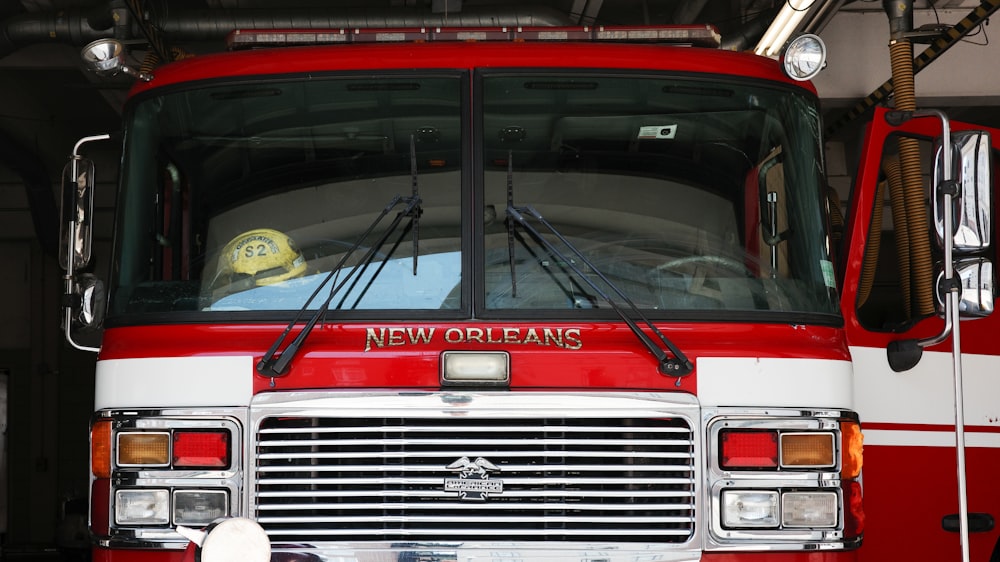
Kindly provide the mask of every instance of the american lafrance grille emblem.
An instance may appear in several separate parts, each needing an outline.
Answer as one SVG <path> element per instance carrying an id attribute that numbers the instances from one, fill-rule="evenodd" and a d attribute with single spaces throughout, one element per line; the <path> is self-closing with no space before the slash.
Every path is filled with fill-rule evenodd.
<path id="1" fill-rule="evenodd" d="M 490 478 L 491 473 L 500 472 L 501 468 L 486 459 L 479 457 L 472 461 L 467 457 L 463 457 L 446 466 L 447 470 L 460 473 L 458 478 L 445 478 L 444 483 L 444 491 L 449 492 L 457 492 L 460 499 L 482 501 L 487 499 L 489 494 L 499 494 L 503 492 L 503 484 L 502 480 Z"/>

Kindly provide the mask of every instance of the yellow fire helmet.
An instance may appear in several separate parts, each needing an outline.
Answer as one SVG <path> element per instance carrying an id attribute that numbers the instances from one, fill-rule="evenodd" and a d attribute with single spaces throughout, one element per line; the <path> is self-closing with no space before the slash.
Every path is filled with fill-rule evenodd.
<path id="1" fill-rule="evenodd" d="M 224 248 L 220 257 L 218 278 L 223 277 L 235 278 L 247 277 L 253 280 L 253 284 L 258 286 L 269 285 L 301 276 L 306 272 L 306 261 L 291 238 L 277 230 L 269 229 L 256 229 L 242 233 L 230 241 Z"/>

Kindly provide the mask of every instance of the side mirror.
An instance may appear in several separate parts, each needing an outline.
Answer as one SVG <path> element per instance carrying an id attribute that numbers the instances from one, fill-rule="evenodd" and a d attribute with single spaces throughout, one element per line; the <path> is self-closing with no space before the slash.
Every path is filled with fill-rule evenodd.
<path id="1" fill-rule="evenodd" d="M 104 294 L 103 284 L 91 274 L 77 275 L 78 270 L 90 264 L 93 238 L 93 220 L 95 177 L 95 167 L 93 162 L 80 156 L 80 149 L 85 143 L 110 139 L 108 134 L 81 138 L 75 145 L 69 162 L 64 169 L 62 177 L 62 200 L 59 263 L 66 272 L 63 299 L 63 327 L 65 340 L 77 349 L 97 352 L 99 348 L 82 345 L 75 340 L 72 333 L 74 327 L 97 328 L 103 320 Z"/>
<path id="2" fill-rule="evenodd" d="M 945 166 L 950 167 L 950 176 L 954 183 L 952 214 L 952 228 L 953 250 L 958 254 L 987 250 L 991 243 L 992 182 L 991 142 L 989 133 L 984 131 L 963 131 L 952 134 L 952 162 L 945 162 L 942 145 L 937 147 L 934 168 L 935 185 L 941 185 L 945 176 Z M 933 213 L 939 247 L 944 247 L 944 211 L 943 189 L 938 189 L 933 201 Z"/>
<path id="3" fill-rule="evenodd" d="M 103 323 L 106 300 L 103 281 L 91 274 L 83 274 L 78 277 L 76 285 L 75 314 L 73 321 L 76 326 L 86 330 L 99 329 Z"/>
<path id="4" fill-rule="evenodd" d="M 965 318 L 979 318 L 988 316 L 993 312 L 995 295 L 994 294 L 993 265 L 991 261 L 985 258 L 968 257 L 956 260 L 954 267 L 954 275 L 960 285 L 959 296 L 959 314 Z M 944 304 L 942 300 L 942 291 L 938 291 L 937 299 L 938 311 L 944 313 Z M 938 283 L 939 289 L 944 280 L 943 270 L 938 277 Z"/>
<path id="5" fill-rule="evenodd" d="M 992 152 L 990 134 L 984 131 L 964 131 L 951 134 L 951 162 L 945 160 L 943 146 L 937 147 L 934 168 L 934 178 L 938 188 L 932 204 L 938 246 L 945 247 L 945 217 L 944 198 L 946 193 L 951 195 L 951 243 L 955 258 L 952 283 L 959 292 L 958 311 L 961 318 L 978 318 L 992 314 L 994 297 L 993 263 L 981 253 L 989 249 L 992 243 L 993 181 Z M 939 290 L 938 312 L 946 313 Z M 953 287 L 939 287 L 943 292 Z M 944 181 L 950 176 L 951 182 Z M 938 279 L 943 279 L 943 272 Z"/>
<path id="6" fill-rule="evenodd" d="M 919 362 L 923 349 L 943 342 L 954 332 L 958 332 L 959 319 L 988 316 L 993 311 L 994 293 L 993 264 L 987 253 L 991 246 L 993 195 L 992 143 L 988 132 L 975 130 L 952 133 L 948 117 L 937 109 L 912 112 L 893 112 L 886 114 L 886 119 L 905 120 L 916 117 L 936 117 L 942 122 L 942 135 L 935 150 L 931 203 L 938 246 L 943 251 L 942 262 L 938 268 L 938 309 L 945 322 L 941 333 L 928 338 L 891 341 L 887 348 L 889 366 L 896 372 L 907 371 Z M 961 376 L 961 362 L 956 359 L 955 376 L 958 381 Z M 961 403 L 957 402 L 956 410 L 961 412 Z"/>
<path id="7" fill-rule="evenodd" d="M 95 168 L 93 162 L 87 159 L 74 156 L 64 168 L 62 179 L 62 196 L 61 229 L 59 255 L 59 263 L 64 270 L 71 273 L 87 266 L 91 261 L 92 241 L 93 198 Z"/>

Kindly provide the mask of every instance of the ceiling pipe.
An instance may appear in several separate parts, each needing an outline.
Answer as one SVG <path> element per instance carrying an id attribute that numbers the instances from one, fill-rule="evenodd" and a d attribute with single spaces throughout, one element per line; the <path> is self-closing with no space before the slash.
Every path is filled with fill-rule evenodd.
<path id="1" fill-rule="evenodd" d="M 546 8 L 501 9 L 465 9 L 461 12 L 448 14 L 417 10 L 385 9 L 322 10 L 308 9 L 270 10 L 197 10 L 173 12 L 161 22 L 153 22 L 173 41 L 220 41 L 234 29 L 253 29 L 287 27 L 312 28 L 367 28 L 445 26 L 560 26 L 573 25 L 568 16 Z M 124 40 L 144 37 L 141 28 L 132 19 L 121 1 L 113 1 L 95 9 L 23 14 L 0 21 L 0 59 L 32 44 L 59 43 L 80 47 L 98 39 L 113 37 Z M 58 248 L 59 217 L 50 178 L 44 164 L 37 155 L 0 129 L 0 163 L 19 175 L 24 182 L 36 236 L 46 254 L 56 255 Z"/>
<path id="2" fill-rule="evenodd" d="M 750 20 L 740 28 L 734 32 L 725 35 L 721 44 L 721 48 L 725 50 L 740 51 L 751 49 L 761 38 L 770 25 L 778 11 L 778 7 L 760 13 L 754 18 Z"/>
<path id="3" fill-rule="evenodd" d="M 77 9 L 63 11 L 26 14 L 10 17 L 0 23 L 0 59 L 26 46 L 42 43 L 61 43 L 81 46 L 93 40 L 112 36 L 114 20 L 109 9 L 84 11 Z"/>

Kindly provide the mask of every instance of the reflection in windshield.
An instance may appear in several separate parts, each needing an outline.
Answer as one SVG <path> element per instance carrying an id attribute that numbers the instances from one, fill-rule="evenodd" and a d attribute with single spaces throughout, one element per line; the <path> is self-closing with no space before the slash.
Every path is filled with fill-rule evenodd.
<path id="1" fill-rule="evenodd" d="M 447 302 L 456 296 L 461 274 L 460 255 L 457 251 L 426 256 L 421 261 L 420 268 L 428 267 L 432 270 L 429 275 L 415 278 L 412 273 L 412 260 L 408 258 L 398 258 L 387 261 L 384 270 L 376 276 L 375 271 L 371 270 L 361 274 L 359 284 L 341 296 L 352 305 L 344 308 L 364 310 L 393 309 L 431 309 L 454 308 L 456 304 Z M 293 310 L 302 306 L 313 293 L 323 285 L 323 294 L 338 283 L 337 277 L 327 280 L 328 274 L 316 274 L 275 284 L 256 287 L 229 295 L 212 302 L 207 309 L 213 311 L 280 310 Z M 318 309 L 323 302 L 315 301 L 310 304 L 309 310 Z M 362 288 L 371 284 L 371 289 L 361 296 Z"/>
<path id="2" fill-rule="evenodd" d="M 486 221 L 484 238 L 486 307 L 493 310 L 528 309 L 553 310 L 607 308 L 611 305 L 595 295 L 620 288 L 640 309 L 680 311 L 788 311 L 836 313 L 832 263 L 827 254 L 825 227 L 819 199 L 821 174 L 815 108 L 808 100 L 790 93 L 729 82 L 711 83 L 677 78 L 508 75 L 484 79 L 483 142 L 485 216 L 507 206 L 512 189 L 519 204 L 533 207 L 595 265 L 583 281 L 573 272 L 576 267 L 528 244 L 512 244 L 509 229 L 500 221 Z"/>
<path id="3" fill-rule="evenodd" d="M 372 262 L 331 300 L 331 314 L 355 315 L 391 311 L 395 319 L 450 310 L 454 315 L 511 317 L 527 310 L 568 317 L 612 311 L 600 292 L 617 295 L 596 270 L 649 317 L 678 318 L 719 312 L 837 314 L 837 303 L 823 217 L 818 119 L 814 101 L 796 91 L 655 74 L 519 73 L 492 69 L 471 77 L 460 71 L 433 76 L 349 76 L 278 81 L 262 86 L 213 83 L 140 100 L 132 109 L 119 209 L 121 224 L 108 316 L 138 321 L 152 313 L 214 314 L 286 311 L 290 319 L 317 290 L 313 311 L 366 255 Z M 519 205 L 531 205 L 594 265 L 579 270 L 505 227 L 505 214 L 512 185 Z M 419 244 L 396 244 L 397 235 L 348 255 L 391 197 L 410 193 L 415 175 L 420 189 Z M 251 242 L 265 230 L 288 238 L 288 252 Z M 370 239 L 381 240 L 384 225 Z"/>

